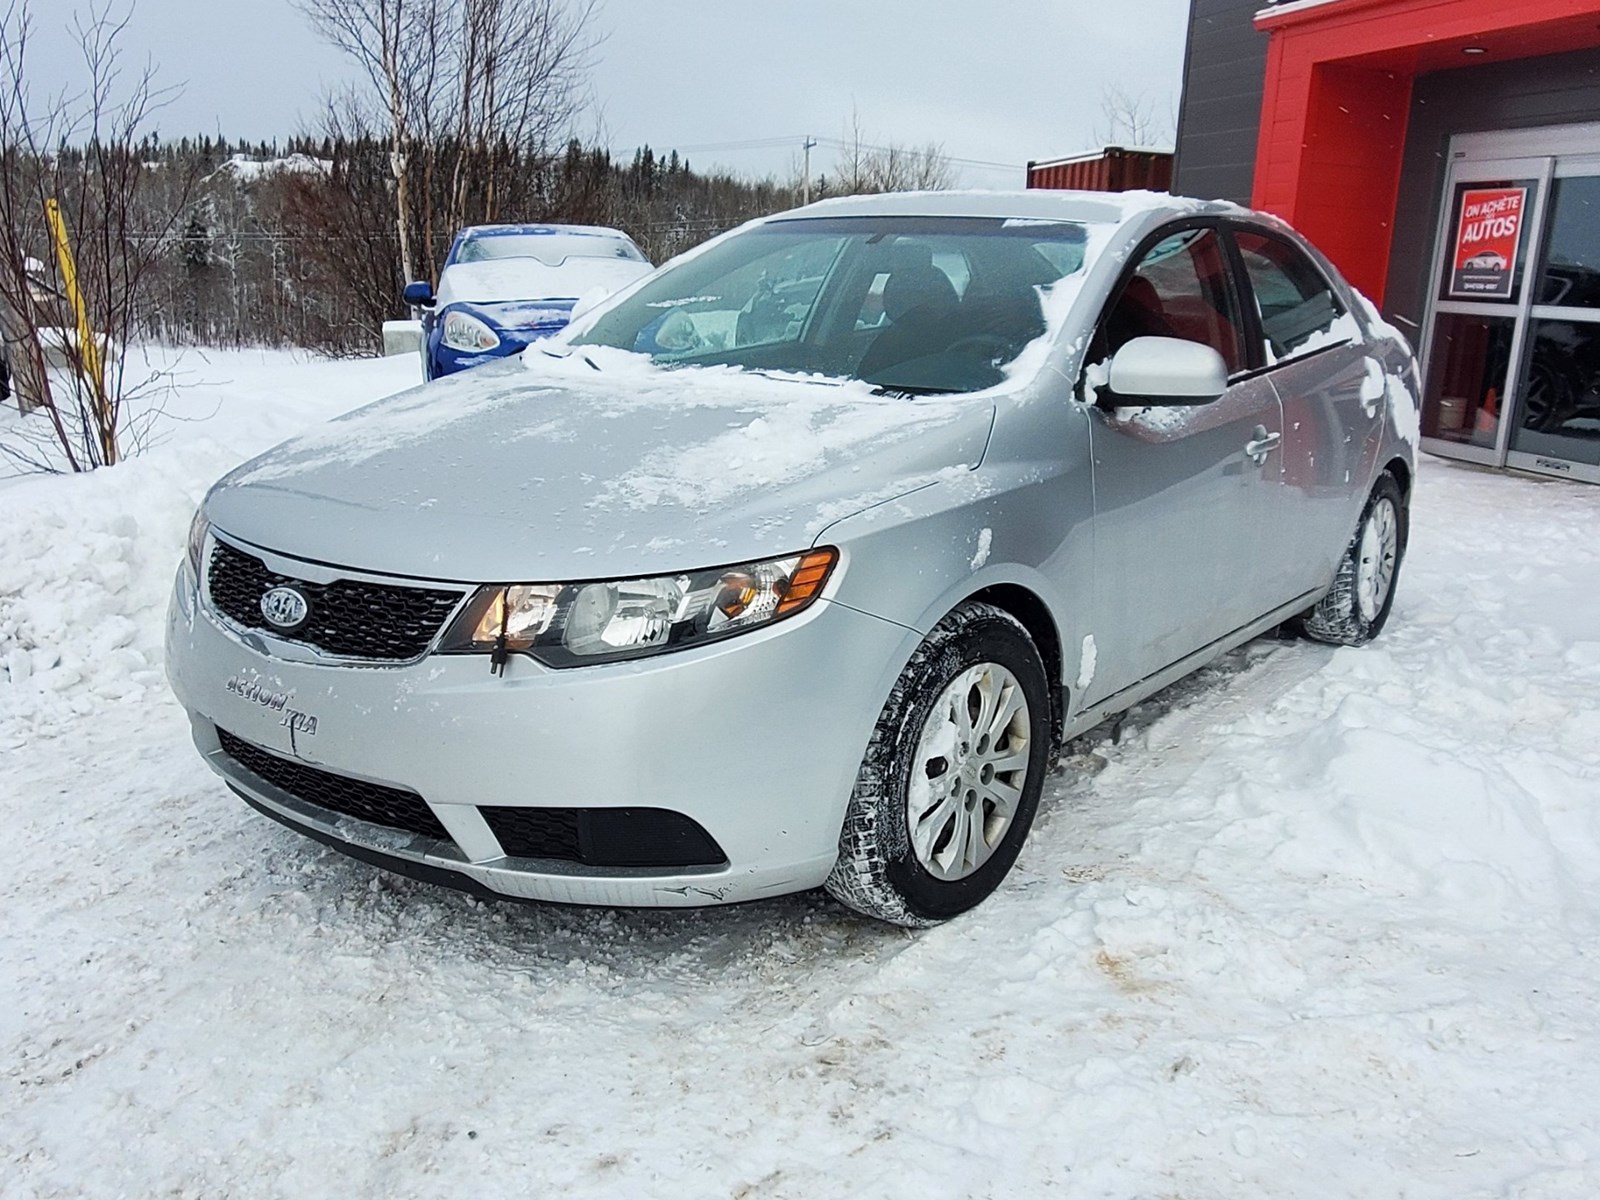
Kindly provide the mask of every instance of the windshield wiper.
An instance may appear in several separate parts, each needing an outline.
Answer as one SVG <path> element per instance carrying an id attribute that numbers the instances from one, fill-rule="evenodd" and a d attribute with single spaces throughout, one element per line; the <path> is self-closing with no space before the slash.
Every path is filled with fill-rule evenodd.
<path id="1" fill-rule="evenodd" d="M 873 387 L 871 394 L 880 396 L 909 397 L 936 395 L 957 394 L 961 389 L 928 386 L 893 384 L 880 384 Z"/>

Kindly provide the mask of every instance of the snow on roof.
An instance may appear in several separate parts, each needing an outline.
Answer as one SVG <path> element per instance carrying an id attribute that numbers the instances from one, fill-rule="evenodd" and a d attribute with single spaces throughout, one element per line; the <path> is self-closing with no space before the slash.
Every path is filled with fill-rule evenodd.
<path id="1" fill-rule="evenodd" d="M 1211 209 L 1214 203 L 1152 191 L 1105 192 L 1044 189 L 1006 191 L 946 191 L 906 192 L 831 198 L 770 218 L 785 219 L 806 216 L 957 216 L 999 218 L 1042 219 L 1097 224 L 1119 224 L 1140 213 L 1163 209 L 1178 214 Z"/>
<path id="2" fill-rule="evenodd" d="M 1285 14 L 1323 7 L 1340 1 L 1338 0 L 1284 0 L 1280 3 L 1270 3 L 1256 12 L 1253 17 L 1257 21 Z"/>
<path id="3" fill-rule="evenodd" d="M 301 153 L 293 153 L 285 157 L 270 159 L 255 159 L 243 153 L 234 153 L 210 175 L 206 176 L 208 180 L 222 174 L 229 174 L 244 182 L 252 182 L 266 176 L 285 172 L 294 173 L 325 173 L 332 169 L 332 160 L 315 158 Z"/>
<path id="4" fill-rule="evenodd" d="M 548 223 L 527 224 L 509 223 L 497 223 L 463 227 L 461 234 L 475 237 L 529 235 L 567 235 L 590 236 L 628 240 L 628 235 L 621 231 L 610 227 Z"/>

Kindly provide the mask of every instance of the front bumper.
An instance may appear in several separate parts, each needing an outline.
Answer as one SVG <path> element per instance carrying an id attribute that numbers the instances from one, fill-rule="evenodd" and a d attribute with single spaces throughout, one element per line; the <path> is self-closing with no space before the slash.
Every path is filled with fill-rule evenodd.
<path id="1" fill-rule="evenodd" d="M 181 569 L 167 627 L 167 670 L 175 693 L 191 717 L 195 742 L 210 767 L 255 806 L 289 826 L 382 866 L 475 891 L 522 899 L 619 906 L 687 906 L 751 900 L 820 886 L 833 865 L 844 811 L 864 749 L 892 682 L 916 638 L 899 626 L 823 600 L 792 620 L 727 641 L 650 659 L 558 671 L 514 654 L 503 677 L 491 676 L 486 656 L 428 656 L 404 665 L 352 666 L 289 661 L 268 653 L 197 604 L 187 567 Z M 683 814 L 702 826 L 727 857 L 721 866 L 684 868 L 602 867 L 506 855 L 482 809 L 541 806 L 592 809 L 649 807 Z M 450 836 L 440 840 L 339 814 L 272 784 L 223 751 L 218 728 L 272 755 L 346 777 L 417 793 Z"/>

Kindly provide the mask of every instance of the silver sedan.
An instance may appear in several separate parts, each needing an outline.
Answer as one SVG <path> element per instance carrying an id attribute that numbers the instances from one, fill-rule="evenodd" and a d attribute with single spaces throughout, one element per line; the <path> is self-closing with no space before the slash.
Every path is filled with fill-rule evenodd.
<path id="1" fill-rule="evenodd" d="M 1319 640 L 1358 645 L 1385 625 L 1404 549 L 1417 431 L 1417 369 L 1408 346 L 1314 249 L 1278 221 L 1237 208 L 1156 196 L 1035 193 L 894 195 L 830 201 L 755 222 L 673 261 L 521 356 L 378 402 L 274 449 L 218 482 L 197 515 L 169 615 L 167 669 L 205 760 L 246 802 L 283 824 L 382 867 L 490 896 L 613 905 L 695 905 L 746 900 L 820 886 L 863 913 L 914 926 L 959 915 L 1001 885 L 1028 832 L 1051 760 L 1064 743 L 1249 638 L 1286 623 Z"/>

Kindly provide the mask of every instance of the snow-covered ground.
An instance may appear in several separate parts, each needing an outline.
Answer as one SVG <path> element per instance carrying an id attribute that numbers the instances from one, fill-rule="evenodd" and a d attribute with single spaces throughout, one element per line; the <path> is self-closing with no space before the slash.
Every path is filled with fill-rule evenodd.
<path id="1" fill-rule="evenodd" d="M 0 1195 L 24 1196 L 1180 1197 L 1592 1198 L 1600 1181 L 1600 489 L 1476 473 L 1429 460 L 1420 474 L 1411 548 L 1389 632 L 1365 650 L 1260 641 L 1142 707 L 1118 745 L 1093 735 L 1050 782 L 1038 826 L 1009 885 L 973 915 L 917 935 L 866 923 L 815 895 L 726 910 L 650 913 L 486 905 L 358 865 L 253 814 L 201 766 L 160 671 L 160 619 L 192 504 L 221 470 L 312 420 L 412 382 L 415 359 L 324 364 L 239 352 L 188 358 L 177 410 L 199 418 L 145 457 L 88 478 L 31 479 L 0 488 L 0 806 L 8 842 L 0 873 Z"/>

